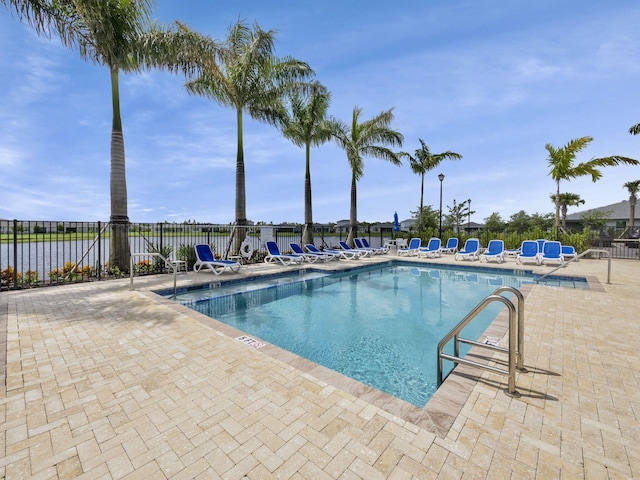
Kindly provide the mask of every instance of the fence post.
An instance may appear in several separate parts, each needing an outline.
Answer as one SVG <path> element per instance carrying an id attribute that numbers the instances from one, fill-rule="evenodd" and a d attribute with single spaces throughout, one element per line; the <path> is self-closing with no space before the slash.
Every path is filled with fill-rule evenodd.
<path id="1" fill-rule="evenodd" d="M 101 225 L 101 221 L 98 221 L 98 257 L 97 274 L 97 278 L 99 282 L 101 279 L 101 275 L 103 262 L 102 261 L 102 255 L 101 242 L 102 244 L 101 234 L 102 230 Z"/>
<path id="2" fill-rule="evenodd" d="M 13 278 L 14 288 L 17 288 L 18 284 L 17 279 L 17 254 L 18 256 L 17 247 L 17 219 L 14 219 L 13 224 L 13 262 L 14 267 L 13 270 Z"/>

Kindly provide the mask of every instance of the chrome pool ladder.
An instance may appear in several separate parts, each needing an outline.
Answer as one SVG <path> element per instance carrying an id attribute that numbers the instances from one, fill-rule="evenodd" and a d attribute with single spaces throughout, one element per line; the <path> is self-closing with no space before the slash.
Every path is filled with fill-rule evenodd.
<path id="1" fill-rule="evenodd" d="M 515 377 L 516 369 L 525 373 L 524 362 L 524 297 L 520 291 L 512 287 L 502 286 L 485 298 L 438 343 L 437 354 L 437 384 L 438 388 L 443 382 L 443 359 L 449 360 L 456 364 L 463 364 L 472 366 L 508 376 L 508 388 L 506 393 L 511 396 L 519 396 L 516 387 L 516 381 Z M 487 306 L 494 302 L 501 302 L 507 307 L 509 317 L 508 348 L 501 347 L 459 337 L 459 333 L 467 325 Z M 463 343 L 508 354 L 508 370 L 477 362 L 460 357 L 459 344 Z M 454 354 L 450 355 L 443 352 L 444 346 L 454 339 Z M 517 299 L 517 310 L 513 302 L 502 295 L 504 293 L 513 293 Z"/>

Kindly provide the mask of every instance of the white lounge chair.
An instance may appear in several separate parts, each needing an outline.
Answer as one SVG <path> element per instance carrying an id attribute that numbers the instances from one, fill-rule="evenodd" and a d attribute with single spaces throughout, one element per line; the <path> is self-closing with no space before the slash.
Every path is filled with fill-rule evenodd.
<path id="1" fill-rule="evenodd" d="M 539 266 L 540 262 L 540 259 L 538 251 L 539 247 L 537 241 L 530 240 L 526 240 L 521 243 L 520 252 L 516 258 L 516 263 L 520 264 L 529 261 L 535 261 Z"/>
<path id="2" fill-rule="evenodd" d="M 502 263 L 504 260 L 504 244 L 503 240 L 490 240 L 488 245 L 487 250 L 480 255 L 480 259 L 481 263 L 484 260 L 488 262 L 491 260 L 495 260 L 499 263 Z"/>
<path id="3" fill-rule="evenodd" d="M 578 255 L 578 254 L 573 246 L 570 246 L 562 245 L 561 250 L 561 255 L 564 260 L 568 260 L 577 259 Z"/>
<path id="4" fill-rule="evenodd" d="M 430 239 L 426 247 L 422 247 L 418 249 L 417 257 L 421 257 L 423 256 L 433 258 L 441 256 L 441 240 L 435 237 Z"/>
<path id="5" fill-rule="evenodd" d="M 265 245 L 267 249 L 268 253 L 265 257 L 264 262 L 267 263 L 275 263 L 276 261 L 280 263 L 284 266 L 295 264 L 301 264 L 305 260 L 303 256 L 295 254 L 284 254 L 280 253 L 279 247 L 275 241 L 267 241 Z"/>
<path id="6" fill-rule="evenodd" d="M 443 247 L 441 249 L 441 253 L 455 254 L 457 252 L 458 248 L 459 241 L 458 238 L 453 237 L 448 239 L 447 244 Z"/>
<path id="7" fill-rule="evenodd" d="M 469 259 L 470 261 L 477 260 L 479 256 L 480 243 L 478 238 L 470 238 L 465 241 L 465 244 L 462 249 L 455 253 L 454 258 L 456 261 L 460 259 Z"/>
<path id="8" fill-rule="evenodd" d="M 336 254 L 329 250 L 320 251 L 315 245 L 311 244 L 306 244 L 305 247 L 309 253 L 317 254 L 319 255 L 323 255 L 327 261 L 330 260 L 337 260 L 340 256 Z"/>
<path id="9" fill-rule="evenodd" d="M 309 252 L 305 252 L 299 244 L 295 243 L 290 243 L 290 247 L 293 253 L 293 254 L 303 256 L 304 260 L 310 263 L 314 263 L 320 259 L 325 260 L 325 258 L 323 255 L 311 253 Z"/>
<path id="10" fill-rule="evenodd" d="M 351 248 L 345 241 L 340 241 L 339 244 L 342 250 L 344 251 L 359 252 L 361 257 L 372 256 L 374 251 L 355 248 Z"/>
<path id="11" fill-rule="evenodd" d="M 545 241 L 542 248 L 542 252 L 540 255 L 540 264 L 545 264 L 546 262 L 559 263 L 564 266 L 564 260 L 562 254 L 562 249 L 560 241 Z"/>
<path id="12" fill-rule="evenodd" d="M 241 267 L 240 263 L 232 260 L 216 259 L 211 248 L 208 244 L 198 244 L 194 246 L 197 260 L 193 267 L 194 272 L 198 272 L 203 268 L 209 268 L 215 275 L 219 275 L 226 270 L 237 273 Z"/>
<path id="13" fill-rule="evenodd" d="M 411 239 L 407 247 L 399 248 L 396 255 L 403 255 L 412 256 L 416 255 L 421 247 L 421 239 L 416 237 Z"/>

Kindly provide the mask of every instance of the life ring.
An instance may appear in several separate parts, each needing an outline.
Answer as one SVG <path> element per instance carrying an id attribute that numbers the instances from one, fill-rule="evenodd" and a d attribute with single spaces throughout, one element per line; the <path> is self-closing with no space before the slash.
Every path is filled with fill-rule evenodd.
<path id="1" fill-rule="evenodd" d="M 254 251 L 250 244 L 246 240 L 241 244 L 240 249 L 240 254 L 246 259 L 247 259 L 251 258 L 254 252 Z"/>

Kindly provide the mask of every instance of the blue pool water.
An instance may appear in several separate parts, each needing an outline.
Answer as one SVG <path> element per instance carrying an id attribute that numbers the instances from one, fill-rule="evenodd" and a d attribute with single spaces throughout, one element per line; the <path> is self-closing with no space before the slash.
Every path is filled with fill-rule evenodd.
<path id="1" fill-rule="evenodd" d="M 183 292 L 177 298 L 180 303 L 264 341 L 271 343 L 420 407 L 426 403 L 436 389 L 436 351 L 439 340 L 483 299 L 501 285 L 517 287 L 533 281 L 533 276 L 478 268 L 453 269 L 391 263 L 384 266 L 365 267 L 338 273 L 329 273 L 309 270 L 304 274 L 282 275 L 249 282 L 230 281 Z M 494 303 L 484 310 L 461 334 L 466 338 L 478 339 L 500 310 L 502 304 Z M 587 284 L 579 279 L 561 279 L 550 279 L 551 284 L 584 288 Z"/>

